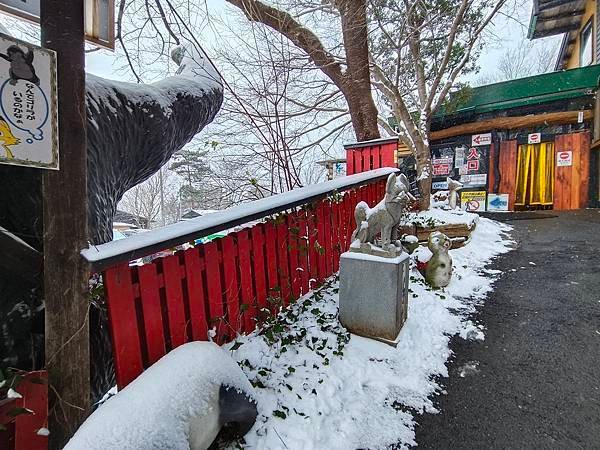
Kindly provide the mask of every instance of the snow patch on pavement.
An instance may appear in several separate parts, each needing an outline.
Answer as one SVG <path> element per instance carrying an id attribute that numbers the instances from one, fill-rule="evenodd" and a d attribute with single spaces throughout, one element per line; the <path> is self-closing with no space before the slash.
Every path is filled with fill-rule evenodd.
<path id="1" fill-rule="evenodd" d="M 232 448 L 267 449 L 339 449 L 362 448 L 379 449 L 394 445 L 415 445 L 414 426 L 421 412 L 436 412 L 431 396 L 442 392 L 436 377 L 448 377 L 446 362 L 451 355 L 449 339 L 456 334 L 466 339 L 484 340 L 483 328 L 468 318 L 492 289 L 493 280 L 499 274 L 484 267 L 493 257 L 510 250 L 513 244 L 507 236 L 511 227 L 481 217 L 468 245 L 450 252 L 454 263 L 453 280 L 447 288 L 435 290 L 426 285 L 421 274 L 416 270 L 414 261 L 429 250 L 422 248 L 412 255 L 408 318 L 401 332 L 401 338 L 397 348 L 375 341 L 348 334 L 338 321 L 338 279 L 332 276 L 319 290 L 310 293 L 266 322 L 264 327 L 250 335 L 241 337 L 227 346 L 254 386 L 259 406 L 259 416 L 255 425 L 242 441 L 232 444 Z"/>

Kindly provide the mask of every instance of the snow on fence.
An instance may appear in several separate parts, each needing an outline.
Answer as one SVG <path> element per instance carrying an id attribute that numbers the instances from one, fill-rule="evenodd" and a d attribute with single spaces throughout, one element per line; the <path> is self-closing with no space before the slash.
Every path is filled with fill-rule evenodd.
<path id="1" fill-rule="evenodd" d="M 45 450 L 49 447 L 47 433 L 43 432 L 47 429 L 48 386 L 45 382 L 47 375 L 45 371 L 29 372 L 21 379 L 15 389 L 20 397 L 0 400 L 0 423 L 1 427 L 0 434 L 0 449 L 13 450 Z"/>
<path id="2" fill-rule="evenodd" d="M 211 329 L 215 328 L 218 343 L 234 339 L 237 333 L 251 332 L 262 315 L 296 299 L 338 270 L 339 255 L 346 250 L 355 227 L 354 207 L 361 199 L 373 207 L 384 194 L 387 176 L 398 169 L 382 168 L 302 188 L 122 240 L 86 249 L 82 253 L 96 271 L 102 272 L 106 296 L 118 387 L 123 388 L 147 368 L 172 349 L 189 341 L 207 340 Z M 193 247 L 142 265 L 128 265 L 131 260 L 258 219 L 264 219 L 261 223 L 233 232 L 218 240 Z"/>

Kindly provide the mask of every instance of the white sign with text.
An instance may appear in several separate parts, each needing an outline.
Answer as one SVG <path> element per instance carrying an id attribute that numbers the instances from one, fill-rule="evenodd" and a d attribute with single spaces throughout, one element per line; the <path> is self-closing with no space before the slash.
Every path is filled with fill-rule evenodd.
<path id="1" fill-rule="evenodd" d="M 56 70 L 56 57 L 55 52 L 0 34 L 0 163 L 49 169 L 58 169 L 58 132 Z"/>

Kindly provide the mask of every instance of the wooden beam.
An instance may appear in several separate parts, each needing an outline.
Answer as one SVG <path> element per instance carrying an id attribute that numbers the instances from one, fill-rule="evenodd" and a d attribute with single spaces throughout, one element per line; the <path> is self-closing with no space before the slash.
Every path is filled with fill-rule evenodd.
<path id="1" fill-rule="evenodd" d="M 88 414 L 90 407 L 90 358 L 89 354 L 88 291 L 89 272 L 87 263 L 80 256 L 80 251 L 88 245 L 87 210 L 87 173 L 84 32 L 84 0 L 43 0 L 41 6 L 42 46 L 57 51 L 60 171 L 45 171 L 43 176 L 44 242 L 45 354 L 49 380 L 49 450 L 62 448 Z"/>
<path id="2" fill-rule="evenodd" d="M 543 125 L 566 124 L 577 123 L 579 111 L 566 111 L 533 115 L 510 117 L 501 117 L 463 124 L 436 131 L 430 132 L 430 140 L 438 140 L 456 136 L 473 134 L 495 130 L 510 130 L 535 126 Z M 593 118 L 593 110 L 584 110 L 584 122 Z"/>

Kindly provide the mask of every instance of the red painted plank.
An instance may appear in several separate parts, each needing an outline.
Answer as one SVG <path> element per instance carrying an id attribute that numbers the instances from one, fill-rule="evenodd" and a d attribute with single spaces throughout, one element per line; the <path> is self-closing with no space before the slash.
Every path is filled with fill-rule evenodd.
<path id="1" fill-rule="evenodd" d="M 365 147 L 361 149 L 362 163 L 362 172 L 369 171 L 371 167 L 371 160 L 370 155 L 371 157 L 370 151 L 370 147 Z"/>
<path id="2" fill-rule="evenodd" d="M 248 230 L 242 230 L 237 233 L 237 240 L 239 260 L 241 299 L 241 312 L 243 319 L 243 328 L 245 332 L 250 333 L 255 327 L 257 314 L 254 297 L 252 270 L 251 251 L 251 244 Z"/>
<path id="3" fill-rule="evenodd" d="M 372 147 L 371 156 L 372 154 L 372 169 L 377 169 L 381 167 L 381 159 L 382 147 L 381 145 L 377 145 Z"/>
<path id="4" fill-rule="evenodd" d="M 203 341 L 208 339 L 207 330 L 208 332 L 208 325 L 207 304 L 205 290 L 202 273 L 203 271 L 203 255 L 201 259 L 199 248 L 193 248 L 185 251 L 184 253 L 186 276 L 186 284 L 190 310 L 191 338 L 195 341 Z"/>
<path id="5" fill-rule="evenodd" d="M 317 238 L 317 244 L 315 248 L 317 252 L 317 277 L 319 284 L 327 277 L 327 271 L 325 250 L 325 218 L 324 201 L 317 201 L 316 216 Z"/>
<path id="6" fill-rule="evenodd" d="M 339 269 L 339 261 L 341 249 L 340 228 L 340 216 L 342 208 L 342 200 L 331 204 L 331 215 L 332 233 L 331 246 L 332 252 L 333 264 L 332 268 L 333 272 L 337 272 Z"/>
<path id="7" fill-rule="evenodd" d="M 179 254 L 175 254 L 160 259 L 165 283 L 165 293 L 171 349 L 178 347 L 187 341 L 186 330 L 186 320 L 180 267 Z"/>
<path id="8" fill-rule="evenodd" d="M 223 260 L 224 286 L 227 318 L 227 322 L 232 332 L 229 336 L 233 337 L 238 333 L 243 331 L 243 326 L 241 322 L 240 309 L 240 290 L 238 281 L 237 266 L 237 259 L 236 255 L 237 243 L 231 234 L 217 241 Z"/>
<path id="9" fill-rule="evenodd" d="M 0 448 L 12 448 L 16 450 L 46 450 L 48 446 L 48 437 L 36 434 L 40 428 L 47 428 L 48 404 L 48 385 L 40 380 L 47 380 L 47 371 L 37 371 L 26 374 L 19 384 L 18 391 L 23 397 L 19 399 L 0 400 L 0 424 L 5 425 L 7 430 L 0 432 Z M 28 408 L 35 414 L 20 414 L 15 417 L 9 414 L 15 408 Z"/>
<path id="10" fill-rule="evenodd" d="M 104 272 L 103 277 L 106 294 L 108 318 L 113 344 L 113 354 L 117 384 L 119 389 L 123 388 L 138 376 L 143 370 L 141 350 L 130 268 L 126 262 L 108 269 Z"/>
<path id="11" fill-rule="evenodd" d="M 363 162 L 362 155 L 362 151 L 359 149 L 357 149 L 352 152 L 353 153 L 354 167 L 354 173 L 360 173 L 364 172 Z"/>
<path id="12" fill-rule="evenodd" d="M 259 309 L 267 307 L 267 289 L 266 270 L 264 246 L 264 224 L 258 224 L 251 228 L 252 255 L 254 283 L 255 287 L 255 296 L 258 308 Z"/>
<path id="13" fill-rule="evenodd" d="M 357 189 L 353 189 L 350 193 L 349 200 L 349 207 L 347 210 L 347 215 L 346 219 L 347 223 L 347 239 L 348 247 L 351 243 L 351 237 L 356 227 L 355 219 L 354 218 L 354 214 L 356 206 L 359 201 Z"/>
<path id="14" fill-rule="evenodd" d="M 203 244 L 206 264 L 206 272 L 207 294 L 209 310 L 209 326 L 211 329 L 216 326 L 217 336 L 220 339 L 225 329 L 223 321 L 225 315 L 222 284 L 221 281 L 221 270 L 220 255 L 217 245 L 214 241 Z"/>
<path id="15" fill-rule="evenodd" d="M 397 143 L 386 143 L 381 146 L 381 167 L 396 167 L 396 164 L 394 162 L 394 153 L 397 151 L 398 145 Z"/>
<path id="16" fill-rule="evenodd" d="M 302 209 L 297 212 L 299 233 L 298 236 L 298 248 L 299 252 L 298 259 L 298 265 L 301 282 L 301 289 L 302 295 L 307 293 L 310 289 L 310 284 L 309 280 L 311 276 L 310 271 L 309 255 L 310 253 L 309 249 L 310 243 L 307 211 L 306 209 Z"/>
<path id="17" fill-rule="evenodd" d="M 142 265 L 137 267 L 143 316 L 143 326 L 145 338 L 145 353 L 147 358 L 144 362 L 145 367 L 148 367 L 166 354 L 161 302 L 160 297 L 158 277 L 155 264 L 151 263 Z"/>
<path id="18" fill-rule="evenodd" d="M 312 207 L 306 210 L 308 245 L 307 251 L 308 253 L 309 283 L 308 290 L 312 289 L 316 286 L 316 282 L 319 276 L 318 273 L 318 258 L 317 243 L 318 233 L 317 216 L 316 209 L 319 203 L 313 203 Z"/>
<path id="19" fill-rule="evenodd" d="M 294 212 L 286 216 L 286 222 L 283 226 L 287 226 L 289 243 L 288 257 L 289 265 L 289 275 L 291 283 L 291 296 L 294 300 L 300 297 L 302 290 L 301 271 L 299 270 L 299 251 L 301 231 L 299 224 L 298 212 Z"/>
<path id="20" fill-rule="evenodd" d="M 352 149 L 347 149 L 346 152 L 346 160 L 347 164 L 346 171 L 347 175 L 351 175 L 355 173 L 355 169 L 353 153 L 354 153 Z"/>
<path id="21" fill-rule="evenodd" d="M 333 272 L 333 257 L 332 238 L 333 230 L 331 225 L 332 221 L 332 217 L 333 211 L 329 200 L 322 200 L 323 218 L 323 232 L 324 242 L 323 242 L 325 262 L 325 270 L 326 272 L 325 277 L 329 277 Z"/>
<path id="22" fill-rule="evenodd" d="M 284 304 L 288 304 L 292 293 L 292 281 L 290 275 L 291 272 L 289 262 L 292 249 L 292 243 L 293 237 L 288 225 L 289 215 L 285 215 L 280 223 L 276 226 L 277 238 L 277 265 L 278 283 L 280 287 L 280 293 L 283 300 Z"/>
<path id="23" fill-rule="evenodd" d="M 280 302 L 281 294 L 281 285 L 280 287 L 277 271 L 277 235 L 274 222 L 273 221 L 270 221 L 264 224 L 265 240 L 265 251 L 267 274 L 267 295 L 270 300 L 269 303 L 269 308 L 273 311 L 275 311 L 276 304 Z"/>

